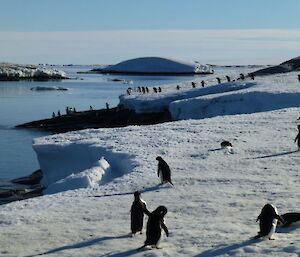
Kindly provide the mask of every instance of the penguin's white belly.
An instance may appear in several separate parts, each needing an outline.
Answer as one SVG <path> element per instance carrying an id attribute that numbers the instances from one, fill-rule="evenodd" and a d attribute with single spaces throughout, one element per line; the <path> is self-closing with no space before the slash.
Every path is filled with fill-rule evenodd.
<path id="1" fill-rule="evenodd" d="M 163 176 L 161 168 L 159 171 L 159 176 L 162 184 L 164 181 L 163 180 Z"/>

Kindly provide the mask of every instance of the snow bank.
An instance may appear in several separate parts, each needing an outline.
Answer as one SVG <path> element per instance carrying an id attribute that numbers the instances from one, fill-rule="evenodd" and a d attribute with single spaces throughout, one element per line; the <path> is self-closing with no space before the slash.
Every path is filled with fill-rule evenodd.
<path id="1" fill-rule="evenodd" d="M 34 139 L 33 148 L 36 151 L 38 160 L 44 176 L 41 182 L 43 186 L 47 187 L 46 193 L 54 193 L 67 190 L 85 187 L 94 187 L 97 185 L 106 183 L 117 177 L 130 172 L 134 166 L 134 156 L 127 153 L 118 153 L 114 152 L 107 147 L 102 147 L 102 142 L 95 139 L 89 139 L 85 137 L 87 131 L 75 133 L 71 138 L 66 134 L 61 134 L 48 137 Z"/>
<path id="2" fill-rule="evenodd" d="M 49 185 L 44 192 L 44 193 L 48 194 L 52 194 L 64 191 L 72 190 L 82 188 L 93 188 L 99 185 L 102 177 L 105 173 L 109 172 L 110 166 L 108 162 L 102 157 L 100 157 L 102 158 L 98 161 L 90 168 L 81 172 L 75 174 L 73 173 L 67 177 Z"/>
<path id="3" fill-rule="evenodd" d="M 237 82 L 235 83 L 224 83 L 219 85 L 215 85 L 203 88 L 188 89 L 174 90 L 171 92 L 162 93 L 142 94 L 122 95 L 119 97 L 120 101 L 120 105 L 124 106 L 126 108 L 133 110 L 137 113 L 158 112 L 168 109 L 171 102 L 178 100 L 188 99 L 200 96 L 210 95 L 227 92 L 240 90 L 245 89 L 252 87 L 257 84 L 252 82 L 243 83 Z"/>
<path id="4" fill-rule="evenodd" d="M 209 73 L 213 73 L 209 65 L 204 65 L 194 62 L 188 62 L 174 59 L 157 57 L 142 57 L 140 58 L 132 59 L 121 62 L 115 65 L 109 66 L 101 70 L 101 72 L 106 73 L 125 73 L 146 74 L 186 74 Z"/>
<path id="5" fill-rule="evenodd" d="M 200 119 L 226 115 L 247 114 L 251 113 L 262 112 L 293 107 L 300 107 L 300 93 L 260 92 L 256 91 L 254 92 L 246 92 L 236 93 L 214 96 L 200 97 L 172 102 L 169 109 L 173 119 L 175 120 L 190 119 Z"/>

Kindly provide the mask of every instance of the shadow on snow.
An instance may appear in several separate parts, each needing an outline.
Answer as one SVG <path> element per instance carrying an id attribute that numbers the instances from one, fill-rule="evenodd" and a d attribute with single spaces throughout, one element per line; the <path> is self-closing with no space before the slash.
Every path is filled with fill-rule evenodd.
<path id="1" fill-rule="evenodd" d="M 230 255 L 230 252 L 247 246 L 252 245 L 259 242 L 258 240 L 250 239 L 248 240 L 243 242 L 230 245 L 215 249 L 209 250 L 203 252 L 198 255 L 193 256 L 195 257 L 214 257 L 226 254 Z"/>
<path id="2" fill-rule="evenodd" d="M 282 156 L 298 152 L 298 150 L 293 150 L 295 151 L 290 151 L 279 153 L 272 154 L 263 156 L 261 156 L 253 158 L 254 159 L 261 159 L 275 157 Z"/>
<path id="3" fill-rule="evenodd" d="M 164 189 L 170 188 L 173 186 L 169 186 L 169 184 L 166 185 L 168 186 L 166 186 L 160 184 L 147 188 L 145 188 L 138 191 L 142 193 L 148 192 Z M 119 193 L 107 194 L 101 195 L 89 196 L 92 197 L 99 198 L 115 196 L 132 195 L 135 193 L 133 192 L 122 192 L 124 193 Z"/>
<path id="4" fill-rule="evenodd" d="M 122 239 L 130 237 L 130 234 L 126 234 L 126 235 L 119 236 L 113 237 L 115 236 L 107 236 L 99 238 L 89 240 L 73 244 L 60 247 L 35 255 L 30 255 L 25 257 L 34 257 L 39 256 L 56 253 L 59 252 L 66 250 L 78 249 L 93 246 L 91 245 L 97 244 L 101 242 L 109 240 Z"/>

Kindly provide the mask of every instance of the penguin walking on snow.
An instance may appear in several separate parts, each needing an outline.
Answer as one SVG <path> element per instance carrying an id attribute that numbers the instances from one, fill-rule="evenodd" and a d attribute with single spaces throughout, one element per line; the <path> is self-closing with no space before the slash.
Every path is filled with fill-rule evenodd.
<path id="1" fill-rule="evenodd" d="M 169 236 L 168 228 L 166 226 L 164 221 L 164 217 L 167 213 L 167 208 L 164 206 L 160 206 L 155 210 L 149 214 L 149 218 L 147 223 L 146 234 L 146 239 L 143 246 L 139 248 L 139 250 L 147 246 L 152 246 L 158 248 L 158 243 L 161 237 L 161 230 L 162 228 L 165 232 L 167 237 Z"/>
<path id="2" fill-rule="evenodd" d="M 259 239 L 257 238 L 268 236 L 269 240 L 273 240 L 272 236 L 275 232 L 278 220 L 284 224 L 285 222 L 278 214 L 277 208 L 274 206 L 270 204 L 266 204 L 262 209 L 260 214 L 257 218 L 256 222 L 259 221 L 260 231 L 259 231 L 257 236 L 254 237 L 254 239 Z"/>
<path id="3" fill-rule="evenodd" d="M 295 143 L 297 140 L 298 150 L 299 152 L 300 148 L 300 125 L 298 125 L 298 133 L 294 141 Z"/>
<path id="4" fill-rule="evenodd" d="M 131 212 L 131 231 L 132 235 L 133 235 L 138 232 L 142 233 L 144 216 L 144 213 L 148 215 L 150 214 L 150 213 L 147 208 L 146 203 L 141 197 L 139 191 L 135 191 L 137 192 L 134 192 L 134 200 L 132 204 L 130 212 Z"/>
<path id="5" fill-rule="evenodd" d="M 155 158 L 158 162 L 158 168 L 157 172 L 158 178 L 159 176 L 161 180 L 161 184 L 167 183 L 168 182 L 173 185 L 172 181 L 171 180 L 171 171 L 169 165 L 162 159 L 163 158 L 159 156 Z"/>

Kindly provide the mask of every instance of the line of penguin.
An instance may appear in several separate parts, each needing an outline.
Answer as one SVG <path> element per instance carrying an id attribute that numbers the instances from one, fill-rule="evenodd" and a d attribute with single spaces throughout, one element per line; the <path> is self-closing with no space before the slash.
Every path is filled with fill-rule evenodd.
<path id="1" fill-rule="evenodd" d="M 133 88 L 129 87 L 126 91 L 127 95 L 131 95 L 134 92 L 142 93 L 143 94 L 150 93 L 150 91 L 149 87 L 139 86 L 135 88 Z M 248 76 L 251 80 L 255 80 L 255 76 L 253 73 L 249 73 L 249 74 L 245 76 L 243 73 L 240 73 L 239 77 L 236 79 L 231 80 L 230 76 L 226 75 L 225 78 L 226 78 L 226 82 L 234 82 L 238 80 L 245 80 Z M 156 93 L 161 93 L 162 91 L 161 87 L 152 87 L 153 92 Z M 207 85 L 207 82 L 211 82 L 202 80 L 200 83 L 202 87 L 206 87 L 204 86 Z M 196 87 L 198 83 L 196 82 L 191 82 L 192 88 L 196 88 Z M 221 84 L 222 82 L 221 78 L 219 77 L 216 78 L 218 84 Z M 181 89 L 180 85 L 178 85 L 177 84 L 176 89 L 179 90 Z M 298 75 L 298 80 L 300 83 L 300 75 Z"/>
<path id="2" fill-rule="evenodd" d="M 154 211 L 150 212 L 147 208 L 147 203 L 142 199 L 140 191 L 136 191 L 134 194 L 134 200 L 131 206 L 130 212 L 131 214 L 131 235 L 134 236 L 138 231 L 141 235 L 143 230 L 144 214 L 148 216 L 148 220 L 146 226 L 146 239 L 143 245 L 136 250 L 140 250 L 148 246 L 159 249 L 158 244 L 161 237 L 162 228 L 168 238 L 169 232 L 164 218 L 168 211 L 166 207 L 162 205 L 157 207 Z M 288 226 L 293 223 L 300 221 L 300 213 L 296 212 L 289 212 L 279 216 L 277 209 L 274 205 L 267 203 L 263 207 L 259 215 L 256 220 L 259 224 L 259 233 L 251 239 L 267 238 L 270 240 L 274 240 L 273 236 L 275 232 L 277 225 L 284 227 Z M 171 179 L 171 170 L 168 164 L 161 156 L 157 156 L 156 159 L 158 161 L 157 176 L 160 177 L 161 184 L 169 183 L 174 186 Z M 229 141 L 221 141 L 221 149 L 234 147 Z M 299 138 L 300 142 L 300 126 L 298 126 L 299 132 L 295 140 Z"/>
<path id="3" fill-rule="evenodd" d="M 145 86 L 139 86 L 135 88 L 129 87 L 126 91 L 127 95 L 131 95 L 134 92 L 142 93 L 143 94 L 150 93 L 150 91 L 149 87 Z M 153 92 L 156 93 L 161 93 L 162 91 L 161 87 L 152 87 Z M 239 78 L 236 79 L 239 80 L 243 80 L 246 78 L 244 74 L 242 73 L 241 73 Z M 200 82 L 202 87 L 203 87 L 210 81 L 205 81 L 203 80 Z M 197 82 L 191 82 L 192 86 L 192 88 L 196 88 Z M 225 76 L 227 82 L 231 82 L 231 78 L 229 76 Z M 220 83 L 221 85 L 221 80 L 218 76 L 216 79 L 219 85 Z M 252 74 L 248 74 L 249 77 L 253 80 L 254 80 L 254 75 Z M 179 90 L 181 89 L 180 85 L 178 85 L 177 84 L 176 89 Z M 233 82 L 236 81 L 234 78 Z"/>

